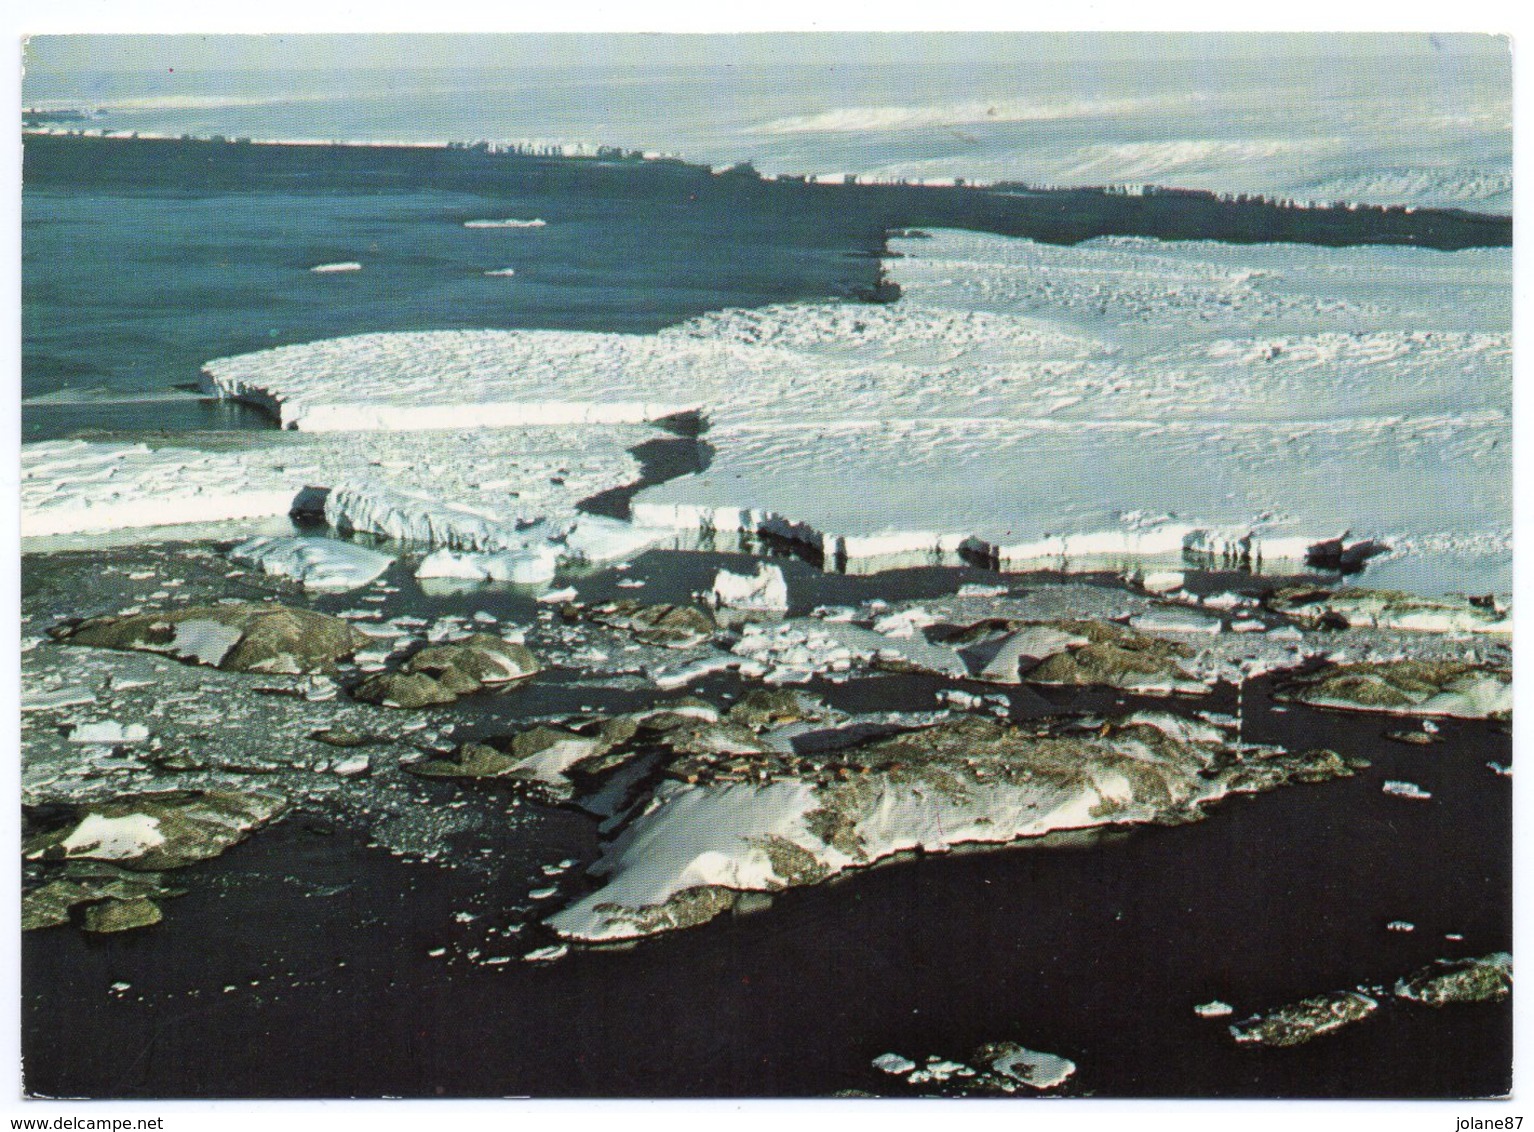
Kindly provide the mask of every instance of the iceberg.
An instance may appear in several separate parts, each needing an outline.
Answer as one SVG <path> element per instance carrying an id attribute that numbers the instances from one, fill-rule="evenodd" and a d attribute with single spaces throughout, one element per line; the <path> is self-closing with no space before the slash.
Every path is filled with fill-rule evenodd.
<path id="1" fill-rule="evenodd" d="M 786 612 L 789 606 L 787 586 L 780 567 L 762 563 L 754 575 L 741 575 L 722 569 L 717 572 L 710 594 L 713 606 L 759 611 Z"/>
<path id="2" fill-rule="evenodd" d="M 505 218 L 503 219 L 479 219 L 465 221 L 463 227 L 470 229 L 525 229 L 542 227 L 546 225 L 546 221 L 540 218 L 527 219 Z"/>
<path id="3" fill-rule="evenodd" d="M 544 583 L 554 578 L 559 555 L 555 547 L 544 545 L 519 550 L 482 554 L 438 550 L 426 556 L 416 570 L 416 577 L 423 579 L 462 579 L 477 582 L 502 582 L 531 585 Z"/>
<path id="4" fill-rule="evenodd" d="M 281 537 L 259 536 L 237 545 L 227 553 L 232 561 L 254 566 L 266 574 L 291 578 L 299 582 L 305 589 L 327 591 L 346 591 L 363 587 L 380 577 L 394 561 L 392 557 L 352 543 L 322 537 Z"/>

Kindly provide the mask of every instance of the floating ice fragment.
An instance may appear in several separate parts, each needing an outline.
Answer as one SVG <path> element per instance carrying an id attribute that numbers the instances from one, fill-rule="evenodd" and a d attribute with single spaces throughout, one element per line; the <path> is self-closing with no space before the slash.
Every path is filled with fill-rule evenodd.
<path id="1" fill-rule="evenodd" d="M 1409 933 L 1415 930 L 1415 925 L 1409 921 L 1399 920 L 1392 920 L 1386 926 L 1387 931 L 1402 933 Z"/>
<path id="2" fill-rule="evenodd" d="M 1224 1017 L 1232 1014 L 1234 1009 L 1231 1005 L 1220 1000 L 1216 999 L 1195 1006 L 1194 1010 L 1197 1015 L 1208 1018 Z"/>
<path id="3" fill-rule="evenodd" d="M 340 262 L 320 264 L 313 266 L 309 269 L 312 273 L 334 273 L 359 271 L 363 268 L 360 263 L 353 261 Z"/>
<path id="4" fill-rule="evenodd" d="M 334 763 L 331 768 L 331 772 L 341 777 L 360 777 L 370 772 L 371 766 L 370 758 L 365 754 L 357 754 L 342 759 Z"/>
<path id="5" fill-rule="evenodd" d="M 1160 571 L 1145 575 L 1141 582 L 1141 588 L 1150 593 L 1167 593 L 1179 589 L 1185 584 L 1186 576 L 1182 571 Z"/>
<path id="6" fill-rule="evenodd" d="M 462 553 L 444 549 L 428 554 L 417 569 L 416 576 L 421 579 L 452 578 L 483 582 L 507 582 L 517 584 L 536 584 L 550 580 L 555 574 L 559 554 L 555 548 L 545 545 L 518 551 L 506 551 L 488 554 Z"/>
<path id="7" fill-rule="evenodd" d="M 911 1060 L 893 1052 L 887 1052 L 873 1059 L 872 1065 L 883 1072 L 895 1075 L 903 1075 L 909 1073 L 917 1068 L 917 1064 Z"/>
<path id="8" fill-rule="evenodd" d="M 130 743 L 142 742 L 150 736 L 147 728 L 141 724 L 124 724 L 109 720 L 100 722 L 77 725 L 70 729 L 67 738 L 71 743 L 107 744 Z"/>
<path id="9" fill-rule="evenodd" d="M 1382 789 L 1384 793 L 1405 798 L 1424 800 L 1432 798 L 1431 793 L 1410 782 L 1399 780 L 1386 780 L 1383 784 Z"/>
<path id="10" fill-rule="evenodd" d="M 1025 1048 L 1012 1043 L 999 1043 L 995 1046 L 983 1048 L 984 1058 L 994 1072 L 1037 1089 L 1048 1089 L 1058 1086 L 1075 1073 L 1077 1067 L 1073 1061 L 1057 1055 Z"/>
<path id="11" fill-rule="evenodd" d="M 556 960 L 566 955 L 569 950 L 569 946 L 565 944 L 557 944 L 533 950 L 523 956 L 524 961 L 531 962 L 548 962 Z"/>
<path id="12" fill-rule="evenodd" d="M 537 228 L 545 226 L 547 222 L 541 218 L 524 219 L 512 218 L 503 218 L 499 219 L 477 219 L 465 221 L 463 227 L 471 229 L 522 229 Z"/>
<path id="13" fill-rule="evenodd" d="M 88 688 L 64 687 L 45 692 L 31 692 L 24 687 L 21 708 L 23 712 L 49 710 L 94 703 L 97 696 Z"/>
<path id="14" fill-rule="evenodd" d="M 786 611 L 788 607 L 787 587 L 780 567 L 762 563 L 754 575 L 740 575 L 722 569 L 717 572 L 711 591 L 712 603 L 717 607 L 730 607 L 742 609 L 768 611 Z"/>
<path id="15" fill-rule="evenodd" d="M 557 590 L 552 590 L 540 595 L 536 599 L 539 603 L 550 604 L 562 604 L 575 600 L 578 596 L 578 591 L 573 587 L 565 587 Z"/>
<path id="16" fill-rule="evenodd" d="M 361 546 L 335 539 L 314 537 L 278 537 L 258 536 L 238 545 L 228 552 L 232 561 L 257 567 L 265 574 L 292 578 L 310 590 L 344 591 L 363 587 L 381 576 L 393 562 L 393 558 Z"/>
<path id="17" fill-rule="evenodd" d="M 959 589 L 956 596 L 963 598 L 981 598 L 1003 596 L 1009 592 L 1010 587 L 1003 585 L 989 585 L 973 583 L 965 583 Z"/>

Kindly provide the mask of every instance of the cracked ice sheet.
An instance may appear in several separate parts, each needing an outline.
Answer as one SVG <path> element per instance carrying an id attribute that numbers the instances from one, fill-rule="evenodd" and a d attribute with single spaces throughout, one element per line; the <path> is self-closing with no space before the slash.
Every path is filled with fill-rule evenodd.
<path id="1" fill-rule="evenodd" d="M 1402 548 L 1391 578 L 1427 592 L 1510 588 L 1510 255 L 1502 249 L 1447 253 L 1395 248 L 1334 249 L 1102 239 L 1069 249 L 971 233 L 943 232 L 930 239 L 897 241 L 906 257 L 889 264 L 904 297 L 849 324 L 848 308 L 788 307 L 707 316 L 674 331 L 783 344 L 826 359 L 818 414 L 800 412 L 807 399 L 789 388 L 773 421 L 738 400 L 715 417 L 715 462 L 706 472 L 648 489 L 636 500 L 636 516 L 646 520 L 755 526 L 868 555 L 953 548 L 971 534 L 1014 555 L 1176 550 L 1179 537 L 1145 540 L 1147 530 L 1208 527 L 1269 537 L 1268 559 L 1350 528 L 1355 537 L 1382 537 Z"/>
<path id="2" fill-rule="evenodd" d="M 571 525 L 581 499 L 637 479 L 640 467 L 627 450 L 655 434 L 646 426 L 605 425 L 401 433 L 381 447 L 375 434 L 262 432 L 208 442 L 205 448 L 152 446 L 127 440 L 47 442 L 22 446 L 22 532 L 29 550 L 49 548 L 41 539 L 83 532 L 286 516 L 303 488 L 347 486 L 360 498 L 383 498 L 390 492 L 415 492 L 441 504 L 469 509 L 515 544 L 526 540 L 517 530 L 541 522 L 540 537 Z"/>

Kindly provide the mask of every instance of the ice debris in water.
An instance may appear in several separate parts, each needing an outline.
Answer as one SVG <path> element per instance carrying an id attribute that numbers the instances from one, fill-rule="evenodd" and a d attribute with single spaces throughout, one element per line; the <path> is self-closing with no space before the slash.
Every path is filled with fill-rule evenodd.
<path id="1" fill-rule="evenodd" d="M 1392 920 L 1386 926 L 1387 931 L 1402 933 L 1409 933 L 1415 931 L 1415 924 L 1404 920 Z"/>
<path id="2" fill-rule="evenodd" d="M 1401 780 L 1386 780 L 1382 787 L 1383 792 L 1389 795 L 1412 799 L 1425 800 L 1432 798 L 1432 794 L 1416 784 Z"/>
<path id="3" fill-rule="evenodd" d="M 1231 1005 L 1220 1000 L 1216 999 L 1194 1006 L 1195 1013 L 1201 1017 L 1211 1018 L 1228 1016 L 1232 1014 L 1234 1009 Z"/>

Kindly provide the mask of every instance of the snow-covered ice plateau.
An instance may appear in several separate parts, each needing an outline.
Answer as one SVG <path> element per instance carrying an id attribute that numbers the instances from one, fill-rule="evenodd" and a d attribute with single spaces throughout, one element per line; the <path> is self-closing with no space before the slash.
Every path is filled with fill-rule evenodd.
<path id="1" fill-rule="evenodd" d="M 204 370 L 210 389 L 264 406 L 289 427 L 305 431 L 449 428 L 516 449 L 509 426 L 563 425 L 573 451 L 610 450 L 621 426 L 696 411 L 708 420 L 712 465 L 639 492 L 632 516 L 644 528 L 735 530 L 785 537 L 852 565 L 967 550 L 1003 566 L 1103 559 L 1177 561 L 1190 551 L 1218 562 L 1301 562 L 1319 546 L 1373 538 L 1394 551 L 1372 565 L 1373 577 L 1406 588 L 1506 592 L 1510 587 L 1511 255 L 1504 249 L 1328 248 L 1104 238 L 1065 248 L 1000 236 L 945 231 L 925 239 L 897 239 L 888 270 L 903 296 L 892 304 L 821 303 L 716 312 L 651 335 L 555 331 L 452 331 L 360 335 L 211 361 Z M 324 509 L 331 524 L 475 552 L 515 549 L 528 541 L 424 477 L 407 487 L 395 473 L 406 461 L 380 461 L 387 474 L 305 481 L 333 489 Z M 134 508 L 157 508 L 108 464 L 152 463 L 158 453 L 95 456 L 100 467 L 75 467 L 49 449 L 25 454 L 28 533 L 80 528 L 82 503 L 107 525 L 135 522 Z M 424 444 L 441 461 L 464 462 L 451 445 Z M 243 503 L 246 513 L 272 513 L 272 503 Z M 538 481 L 508 476 L 514 494 Z"/>

